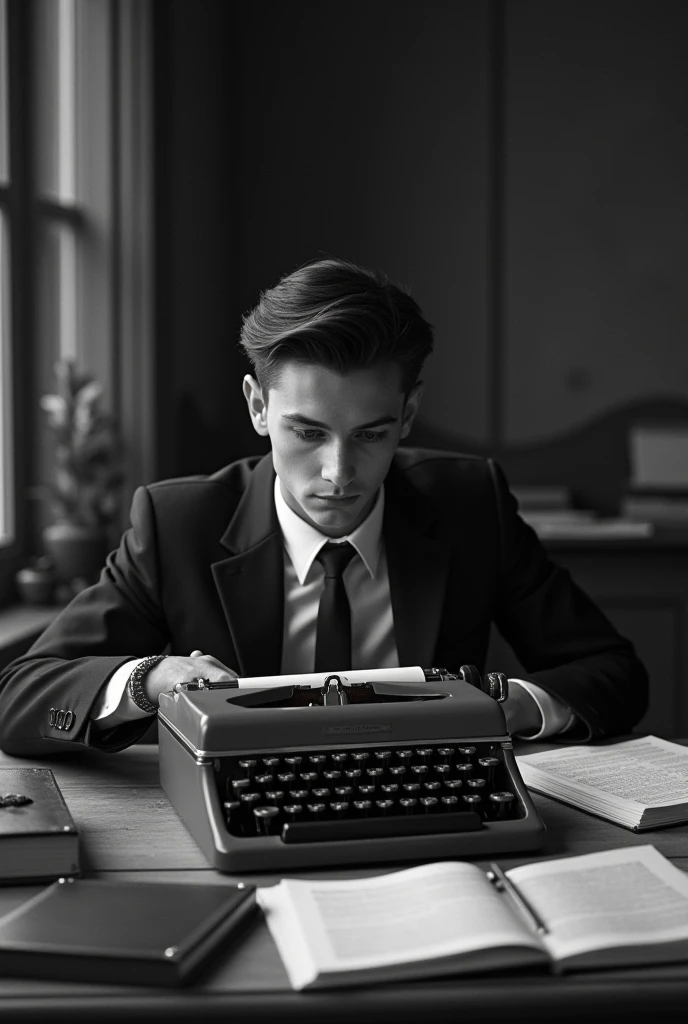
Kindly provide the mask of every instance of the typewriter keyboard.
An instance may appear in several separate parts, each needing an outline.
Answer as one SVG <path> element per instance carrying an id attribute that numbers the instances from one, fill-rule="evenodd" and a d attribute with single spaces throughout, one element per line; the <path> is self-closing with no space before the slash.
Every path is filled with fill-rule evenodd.
<path id="1" fill-rule="evenodd" d="M 227 829 L 233 837 L 279 836 L 285 844 L 468 831 L 482 828 L 485 822 L 519 819 L 525 812 L 509 776 L 500 744 L 478 743 L 471 745 L 430 744 L 421 746 L 358 747 L 285 753 L 245 755 L 216 762 L 217 781 Z"/>

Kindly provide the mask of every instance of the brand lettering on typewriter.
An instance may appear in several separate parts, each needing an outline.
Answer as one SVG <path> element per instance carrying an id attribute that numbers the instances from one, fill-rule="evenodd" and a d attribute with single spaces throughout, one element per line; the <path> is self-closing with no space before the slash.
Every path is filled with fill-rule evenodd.
<path id="1" fill-rule="evenodd" d="M 360 725 L 344 725 L 323 727 L 322 731 L 324 735 L 345 734 L 378 733 L 385 733 L 392 732 L 393 728 L 391 724 L 362 724 Z"/>

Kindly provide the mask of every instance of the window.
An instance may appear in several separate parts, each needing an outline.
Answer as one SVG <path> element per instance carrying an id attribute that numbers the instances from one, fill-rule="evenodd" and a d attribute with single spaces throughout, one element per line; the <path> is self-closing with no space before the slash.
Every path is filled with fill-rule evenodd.
<path id="1" fill-rule="evenodd" d="M 51 520 L 42 486 L 52 473 L 52 443 L 39 409 L 39 395 L 55 389 L 54 362 L 69 357 L 103 383 L 108 403 L 120 421 L 129 457 L 129 490 L 153 476 L 152 294 L 150 202 L 151 184 L 150 0 L 0 0 L 0 604 L 12 599 L 11 579 L 18 566 L 41 551 L 41 530 Z"/>

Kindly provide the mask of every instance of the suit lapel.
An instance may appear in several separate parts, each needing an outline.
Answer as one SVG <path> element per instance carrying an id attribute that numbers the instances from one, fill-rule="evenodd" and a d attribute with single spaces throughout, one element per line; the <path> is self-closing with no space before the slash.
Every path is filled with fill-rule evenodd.
<path id="1" fill-rule="evenodd" d="M 238 670 L 241 675 L 279 674 L 281 668 L 284 592 L 283 543 L 274 505 L 274 471 L 270 453 L 256 465 L 249 484 L 220 542 L 233 553 L 231 557 L 214 563 L 211 567 L 238 660 Z"/>
<path id="2" fill-rule="evenodd" d="M 385 507 L 384 532 L 396 644 L 400 665 L 418 665 L 429 668 L 433 665 L 441 621 L 449 569 L 450 552 L 448 546 L 427 534 L 435 516 L 432 509 L 392 466 L 385 485 Z"/>

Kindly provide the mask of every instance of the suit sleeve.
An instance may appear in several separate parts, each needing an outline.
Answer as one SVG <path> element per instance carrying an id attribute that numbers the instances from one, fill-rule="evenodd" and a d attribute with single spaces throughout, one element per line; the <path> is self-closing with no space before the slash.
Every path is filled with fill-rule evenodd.
<path id="1" fill-rule="evenodd" d="M 578 724 L 566 734 L 566 739 L 583 741 L 607 735 L 627 733 L 641 719 L 647 708 L 648 680 L 646 671 L 628 640 L 621 636 L 592 600 L 572 579 L 569 572 L 551 561 L 535 533 L 518 515 L 518 507 L 499 466 L 491 462 L 501 533 L 501 567 L 494 622 L 526 669 L 528 679 L 565 703 L 577 716 Z"/>
<path id="2" fill-rule="evenodd" d="M 23 656 L 15 660 L 0 673 L 0 749 L 17 757 L 50 754 L 89 745 L 108 750 L 119 750 L 131 744 L 145 732 L 150 719 L 140 719 L 105 730 L 94 727 L 89 716 L 100 692 L 117 668 L 129 659 L 163 652 L 170 639 L 160 597 L 160 575 L 154 507 L 149 492 L 142 486 L 133 497 L 130 528 L 124 533 L 118 549 L 109 555 L 98 582 L 77 595 Z"/>

